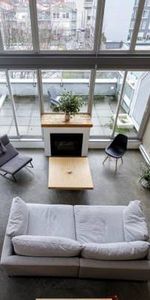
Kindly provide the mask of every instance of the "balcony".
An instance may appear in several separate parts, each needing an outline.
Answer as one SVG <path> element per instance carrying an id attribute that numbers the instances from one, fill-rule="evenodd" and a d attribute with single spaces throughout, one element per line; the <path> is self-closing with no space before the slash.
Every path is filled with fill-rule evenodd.
<path id="1" fill-rule="evenodd" d="M 39 101 L 35 90 L 37 87 L 35 83 L 30 79 L 13 79 L 11 83 L 12 89 L 14 92 L 14 98 L 16 114 L 17 123 L 20 136 L 29 137 L 41 137 L 42 135 L 41 129 Z M 118 98 L 117 93 L 118 87 L 117 78 L 111 79 L 96 79 L 94 101 L 92 113 L 93 128 L 91 130 L 91 136 L 111 136 L 114 122 L 114 116 L 116 112 Z M 57 95 L 61 95 L 64 90 L 71 90 L 73 93 L 81 96 L 83 100 L 83 105 L 80 112 L 87 112 L 88 105 L 89 83 L 89 79 L 64 79 L 63 82 L 59 79 L 43 79 L 43 92 L 44 112 L 52 112 L 53 108 L 50 104 L 48 94 L 48 90 L 55 88 Z M 2 99 L 0 109 L 0 120 L 1 134 L 7 133 L 8 135 L 13 137 L 17 135 L 11 102 L 5 88 L 5 85 L 1 83 L 1 91 L 3 91 L 1 98 Z M 126 133 L 130 136 L 135 137 L 137 133 L 134 127 L 130 128 L 120 128 L 117 124 L 116 128 L 116 132 Z M 125 105 L 121 105 L 120 114 L 126 113 Z"/>

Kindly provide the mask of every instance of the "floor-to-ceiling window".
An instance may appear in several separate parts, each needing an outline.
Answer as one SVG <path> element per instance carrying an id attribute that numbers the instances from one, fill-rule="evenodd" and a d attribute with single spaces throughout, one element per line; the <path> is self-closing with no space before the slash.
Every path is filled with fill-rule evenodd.
<path id="1" fill-rule="evenodd" d="M 150 2 L 146 0 L 132 0 L 116 1 L 104 0 L 100 1 L 94 0 L 67 0 L 61 1 L 39 0 L 8 0 L 0 0 L 0 84 L 1 88 L 0 97 L 0 134 L 6 133 L 13 138 L 42 138 L 42 132 L 40 122 L 40 113 L 54 112 L 54 106 L 50 98 L 58 99 L 65 90 L 69 91 L 82 97 L 83 104 L 79 112 L 92 114 L 93 126 L 90 137 L 98 139 L 110 138 L 119 132 L 126 133 L 131 140 L 140 137 L 146 110 L 149 101 L 150 63 Z"/>
<path id="2" fill-rule="evenodd" d="M 139 129 L 141 125 L 147 105 L 148 105 L 149 97 L 150 93 L 149 92 L 149 86 L 150 72 L 145 72 L 129 71 L 126 78 L 122 96 L 118 113 L 117 120 L 115 128 L 115 135 L 119 132 L 121 132 L 132 138 L 137 137 Z"/>
<path id="3" fill-rule="evenodd" d="M 16 136 L 17 134 L 14 115 L 15 111 L 14 103 L 12 101 L 8 87 L 6 73 L 5 71 L 0 71 L 0 135 L 7 134 L 10 136 Z"/>
<path id="4" fill-rule="evenodd" d="M 97 71 L 95 81 L 94 98 L 92 111 L 92 115 L 93 127 L 91 131 L 91 135 L 93 136 L 110 137 L 112 134 L 113 127 L 115 116 L 116 110 L 118 103 L 119 91 L 120 93 L 123 78 L 124 72 L 118 71 Z"/>
<path id="5" fill-rule="evenodd" d="M 16 115 L 19 133 L 20 136 L 31 136 L 35 137 L 37 136 L 41 136 L 41 134 L 40 109 L 38 92 L 37 79 L 37 72 L 34 70 L 12 70 L 8 72 L 9 76 L 10 84 L 12 92 L 12 96 L 14 100 L 16 111 Z"/>
<path id="6" fill-rule="evenodd" d="M 101 43 L 101 49 L 106 50 L 127 50 L 129 49 L 133 31 L 134 27 L 132 14 L 133 15 L 134 13 L 134 20 L 136 19 L 136 15 L 135 0 L 126 1 L 126 0 L 121 1 L 119 0 L 106 0 L 105 3 L 104 18 L 102 30 Z M 115 29 L 118 28 L 118 30 Z"/>
<path id="7" fill-rule="evenodd" d="M 10 0 L 12 1 L 7 1 L 1 0 L 0 3 L 0 22 L 1 34 L 3 42 L 3 46 L 5 50 L 32 50 L 33 48 L 32 43 L 31 24 L 29 6 L 29 1 L 27 0 L 20 1 Z"/>
<path id="8" fill-rule="evenodd" d="M 84 70 L 43 70 L 41 71 L 42 77 L 42 90 L 44 106 L 44 112 L 52 112 L 55 110 L 55 106 L 51 100 L 51 99 L 55 99 L 57 101 L 62 94 L 67 91 L 71 91 L 72 93 L 81 97 L 82 99 L 82 105 L 80 111 L 81 112 L 87 112 L 88 108 L 89 85 L 90 77 L 90 71 Z"/>
<path id="9" fill-rule="evenodd" d="M 66 1 L 53 1 L 37 0 L 37 13 L 38 21 L 39 37 L 40 49 L 43 50 L 63 51 L 64 50 L 75 50 L 79 51 L 84 50 L 92 50 L 94 43 L 94 38 L 95 24 L 96 14 L 97 0 L 87 1 L 82 0 Z"/>

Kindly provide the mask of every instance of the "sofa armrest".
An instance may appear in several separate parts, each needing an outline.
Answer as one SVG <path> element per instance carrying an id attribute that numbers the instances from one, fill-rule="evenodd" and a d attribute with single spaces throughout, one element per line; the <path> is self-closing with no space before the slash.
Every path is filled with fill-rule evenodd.
<path id="1" fill-rule="evenodd" d="M 5 264 L 7 261 L 8 257 L 9 257 L 14 254 L 13 247 L 11 240 L 11 238 L 7 235 L 5 235 L 3 246 L 2 250 L 1 259 L 1 264 L 4 265 L 5 265 Z"/>

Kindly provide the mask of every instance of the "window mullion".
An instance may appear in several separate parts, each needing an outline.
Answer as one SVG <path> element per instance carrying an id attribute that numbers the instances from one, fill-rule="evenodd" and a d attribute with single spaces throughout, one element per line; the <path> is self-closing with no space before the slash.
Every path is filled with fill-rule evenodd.
<path id="1" fill-rule="evenodd" d="M 40 114 L 44 113 L 44 105 L 43 92 L 42 79 L 41 70 L 38 69 L 37 72 L 37 77 L 38 89 L 38 93 L 40 101 Z"/>
<path id="2" fill-rule="evenodd" d="M 31 24 L 32 36 L 33 49 L 35 52 L 39 52 L 39 37 L 38 26 L 37 11 L 36 0 L 31 0 L 33 1 L 29 1 L 30 13 Z"/>
<path id="3" fill-rule="evenodd" d="M 13 115 L 16 129 L 17 134 L 18 138 L 20 136 L 18 126 L 17 118 L 16 113 L 16 109 L 15 102 L 11 86 L 10 78 L 8 69 L 7 71 L 6 69 L 6 79 L 7 81 L 9 94 L 12 106 Z"/>
<path id="4" fill-rule="evenodd" d="M 140 0 L 139 3 L 138 7 L 137 12 L 135 23 L 133 32 L 130 45 L 130 51 L 134 51 L 135 49 L 137 39 L 140 26 L 143 12 L 145 4 L 145 1 L 147 0 Z"/>
<path id="5" fill-rule="evenodd" d="M 123 95 L 125 84 L 126 83 L 127 71 L 125 71 L 122 84 L 121 90 L 120 92 L 120 96 L 118 100 L 118 104 L 117 106 L 115 118 L 113 126 L 112 137 L 114 137 L 116 127 L 118 115 L 119 113 L 121 103 Z"/>
<path id="6" fill-rule="evenodd" d="M 102 1 L 97 1 L 97 8 L 96 17 L 95 30 L 94 47 L 94 52 L 98 53 L 100 49 L 101 40 L 102 32 L 103 23 L 104 13 L 105 4 L 105 0 L 100 0 Z"/>
<path id="7" fill-rule="evenodd" d="M 138 134 L 138 137 L 141 141 L 143 138 L 143 137 L 146 127 L 148 121 L 150 117 L 150 95 L 147 103 L 147 106 L 145 110 L 145 112 L 142 119 L 142 122 L 141 122 Z"/>
<path id="8" fill-rule="evenodd" d="M 2 33 L 0 29 L 0 51 L 4 51 L 4 47 L 3 42 Z"/>
<path id="9" fill-rule="evenodd" d="M 92 109 L 93 105 L 94 93 L 95 84 L 96 74 L 96 69 L 92 69 L 94 70 L 91 70 L 90 83 L 89 91 L 88 104 L 88 112 L 91 116 L 92 114 Z"/>

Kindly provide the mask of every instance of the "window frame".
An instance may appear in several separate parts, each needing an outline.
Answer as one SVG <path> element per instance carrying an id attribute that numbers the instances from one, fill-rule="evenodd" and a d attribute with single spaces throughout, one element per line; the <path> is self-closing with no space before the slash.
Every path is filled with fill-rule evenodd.
<path id="1" fill-rule="evenodd" d="M 37 9 L 36 0 L 31 0 L 33 1 L 29 1 L 29 5 L 31 24 L 31 30 L 32 38 L 33 50 L 4 50 L 3 43 L 2 41 L 0 49 L 0 55 L 3 54 L 25 54 L 29 55 L 34 53 L 45 54 L 67 55 L 82 54 L 93 54 L 97 55 L 99 53 L 104 53 L 111 54 L 115 53 L 118 54 L 123 53 L 121 54 L 134 53 L 150 53 L 150 51 L 148 50 L 141 50 L 135 49 L 138 34 L 142 18 L 142 16 L 145 6 L 146 0 L 140 0 L 138 5 L 137 8 L 137 13 L 134 26 L 132 37 L 129 49 L 127 50 L 105 50 L 105 51 L 100 49 L 102 30 L 104 15 L 105 6 L 106 0 L 97 1 L 96 16 L 95 24 L 94 37 L 93 49 L 89 50 L 80 50 L 76 51 L 72 50 L 56 50 L 58 51 L 52 50 L 42 50 L 40 49 L 38 24 Z M 0 33 L 0 40 L 2 40 L 2 37 Z"/>

